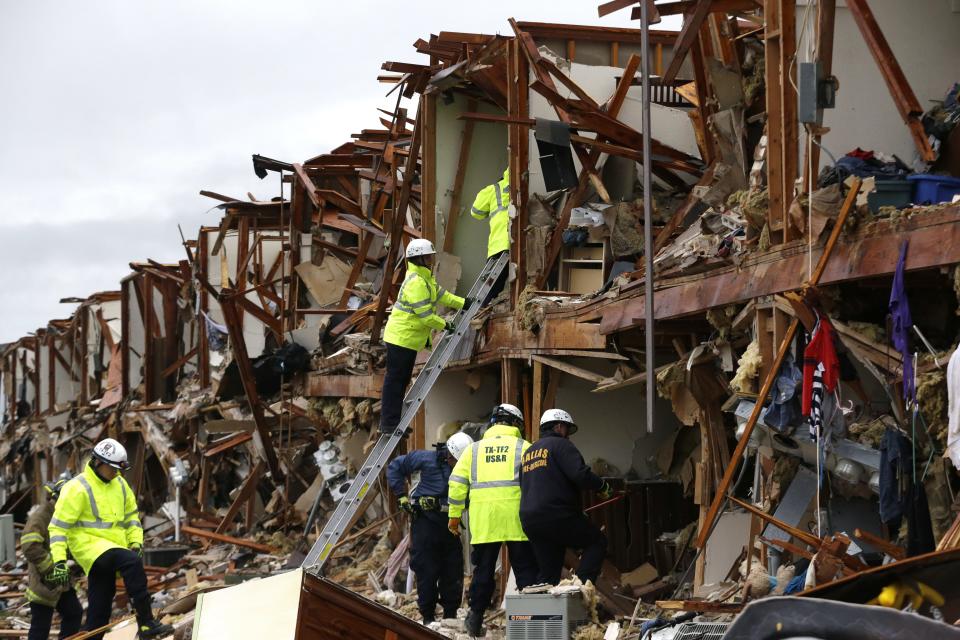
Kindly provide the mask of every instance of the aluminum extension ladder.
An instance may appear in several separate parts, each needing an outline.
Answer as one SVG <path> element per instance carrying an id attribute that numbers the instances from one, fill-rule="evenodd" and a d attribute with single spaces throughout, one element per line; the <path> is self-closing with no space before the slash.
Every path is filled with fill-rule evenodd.
<path id="1" fill-rule="evenodd" d="M 443 334 L 425 365 L 409 389 L 405 397 L 400 421 L 393 433 L 381 435 L 334 511 L 328 519 L 319 537 L 301 564 L 302 569 L 318 576 L 329 556 L 346 531 L 371 486 L 376 480 L 400 442 L 404 439 L 406 431 L 444 367 L 455 353 L 472 320 L 503 270 L 509 262 L 509 252 L 504 252 L 495 259 L 489 259 L 468 294 L 471 304 L 456 316 L 454 330 Z"/>

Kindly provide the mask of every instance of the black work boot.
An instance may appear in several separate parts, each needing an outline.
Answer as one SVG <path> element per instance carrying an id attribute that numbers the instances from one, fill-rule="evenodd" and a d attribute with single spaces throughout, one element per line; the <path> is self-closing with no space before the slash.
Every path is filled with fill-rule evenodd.
<path id="1" fill-rule="evenodd" d="M 468 635 L 475 637 L 481 637 L 484 635 L 483 630 L 483 612 L 470 609 L 467 615 L 464 623 L 464 627 Z"/>
<path id="2" fill-rule="evenodd" d="M 134 603 L 138 628 L 138 634 L 139 638 L 144 639 L 163 638 L 167 636 L 172 635 L 174 631 L 171 625 L 164 624 L 155 619 L 152 609 L 150 599 Z"/>
<path id="3" fill-rule="evenodd" d="M 155 619 L 151 619 L 144 622 L 138 622 L 138 636 L 142 639 L 157 639 L 171 636 L 174 632 L 172 625 L 164 624 Z"/>
<path id="4" fill-rule="evenodd" d="M 422 616 L 424 625 L 428 625 L 435 622 L 435 613 L 430 611 L 421 611 Z"/>

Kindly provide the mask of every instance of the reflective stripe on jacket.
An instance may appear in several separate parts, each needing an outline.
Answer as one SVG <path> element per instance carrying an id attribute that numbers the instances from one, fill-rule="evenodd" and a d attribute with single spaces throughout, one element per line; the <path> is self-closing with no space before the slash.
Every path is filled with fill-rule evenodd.
<path id="1" fill-rule="evenodd" d="M 125 479 L 120 474 L 108 483 L 101 480 L 88 463 L 83 472 L 65 484 L 60 493 L 49 527 L 51 554 L 54 562 L 66 560 L 67 548 L 86 573 L 101 554 L 112 548 L 129 548 L 133 545 L 143 545 L 143 532 L 135 496 Z"/>
<path id="2" fill-rule="evenodd" d="M 430 270 L 408 261 L 406 278 L 401 286 L 384 330 L 383 341 L 417 351 L 425 348 L 431 330 L 444 330 L 445 320 L 436 314 L 436 307 L 439 302 L 454 309 L 462 308 L 464 299 L 451 293 L 438 285 Z"/>
<path id="3" fill-rule="evenodd" d="M 464 452 L 451 474 L 448 488 L 449 518 L 460 518 L 469 498 L 469 525 L 472 544 L 478 544 L 490 542 L 519 541 L 527 540 L 519 519 L 520 495 L 520 471 L 522 455 L 532 445 L 521 438 L 521 433 L 518 428 L 496 423 L 486 431 L 481 439 Z"/>
<path id="4" fill-rule="evenodd" d="M 488 240 L 488 257 L 510 249 L 510 227 L 509 208 L 510 202 L 509 179 L 509 168 L 504 171 L 503 178 L 498 182 L 487 186 L 477 194 L 471 210 L 471 215 L 476 219 L 480 220 L 489 219 L 490 230 Z"/>
<path id="5" fill-rule="evenodd" d="M 25 594 L 28 601 L 52 607 L 56 605 L 62 593 L 72 587 L 72 577 L 68 585 L 51 585 L 42 580 L 54 564 L 49 550 L 48 527 L 54 511 L 53 501 L 46 500 L 29 514 L 20 538 L 21 549 L 28 562 L 28 585 Z"/>

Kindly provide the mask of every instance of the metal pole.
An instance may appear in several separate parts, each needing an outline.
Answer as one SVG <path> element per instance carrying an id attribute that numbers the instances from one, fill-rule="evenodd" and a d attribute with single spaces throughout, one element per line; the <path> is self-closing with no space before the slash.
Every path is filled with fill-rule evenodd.
<path id="1" fill-rule="evenodd" d="M 642 91 L 642 103 L 643 163 L 642 167 L 644 223 L 645 291 L 645 368 L 647 376 L 646 385 L 646 433 L 653 433 L 655 414 L 654 406 L 655 400 L 654 312 L 652 214 L 651 143 L 649 18 L 648 11 L 648 1 L 642 0 L 641 6 Z"/>

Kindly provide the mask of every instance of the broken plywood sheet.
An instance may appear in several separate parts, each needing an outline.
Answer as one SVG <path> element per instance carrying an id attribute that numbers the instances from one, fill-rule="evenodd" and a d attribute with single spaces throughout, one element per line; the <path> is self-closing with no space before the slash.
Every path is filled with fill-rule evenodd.
<path id="1" fill-rule="evenodd" d="M 746 544 L 751 524 L 751 514 L 747 512 L 726 512 L 720 517 L 715 529 L 711 535 L 705 550 L 706 558 L 704 577 L 704 584 L 715 584 L 723 581 Z"/>
<path id="2" fill-rule="evenodd" d="M 303 571 L 296 570 L 266 578 L 253 580 L 215 592 L 203 594 L 198 598 L 192 640 L 258 640 L 262 638 L 270 638 L 274 640 L 295 640 Z"/>
<path id="3" fill-rule="evenodd" d="M 462 274 L 461 261 L 459 257 L 451 253 L 446 253 L 441 251 L 437 255 L 437 261 L 435 271 L 435 278 L 439 286 L 449 291 L 456 292 Z"/>
<path id="4" fill-rule="evenodd" d="M 294 269 L 306 286 L 311 297 L 318 306 L 325 306 L 337 303 L 342 295 L 351 270 L 351 266 L 328 253 L 320 265 L 315 265 L 308 261 L 298 264 Z"/>

